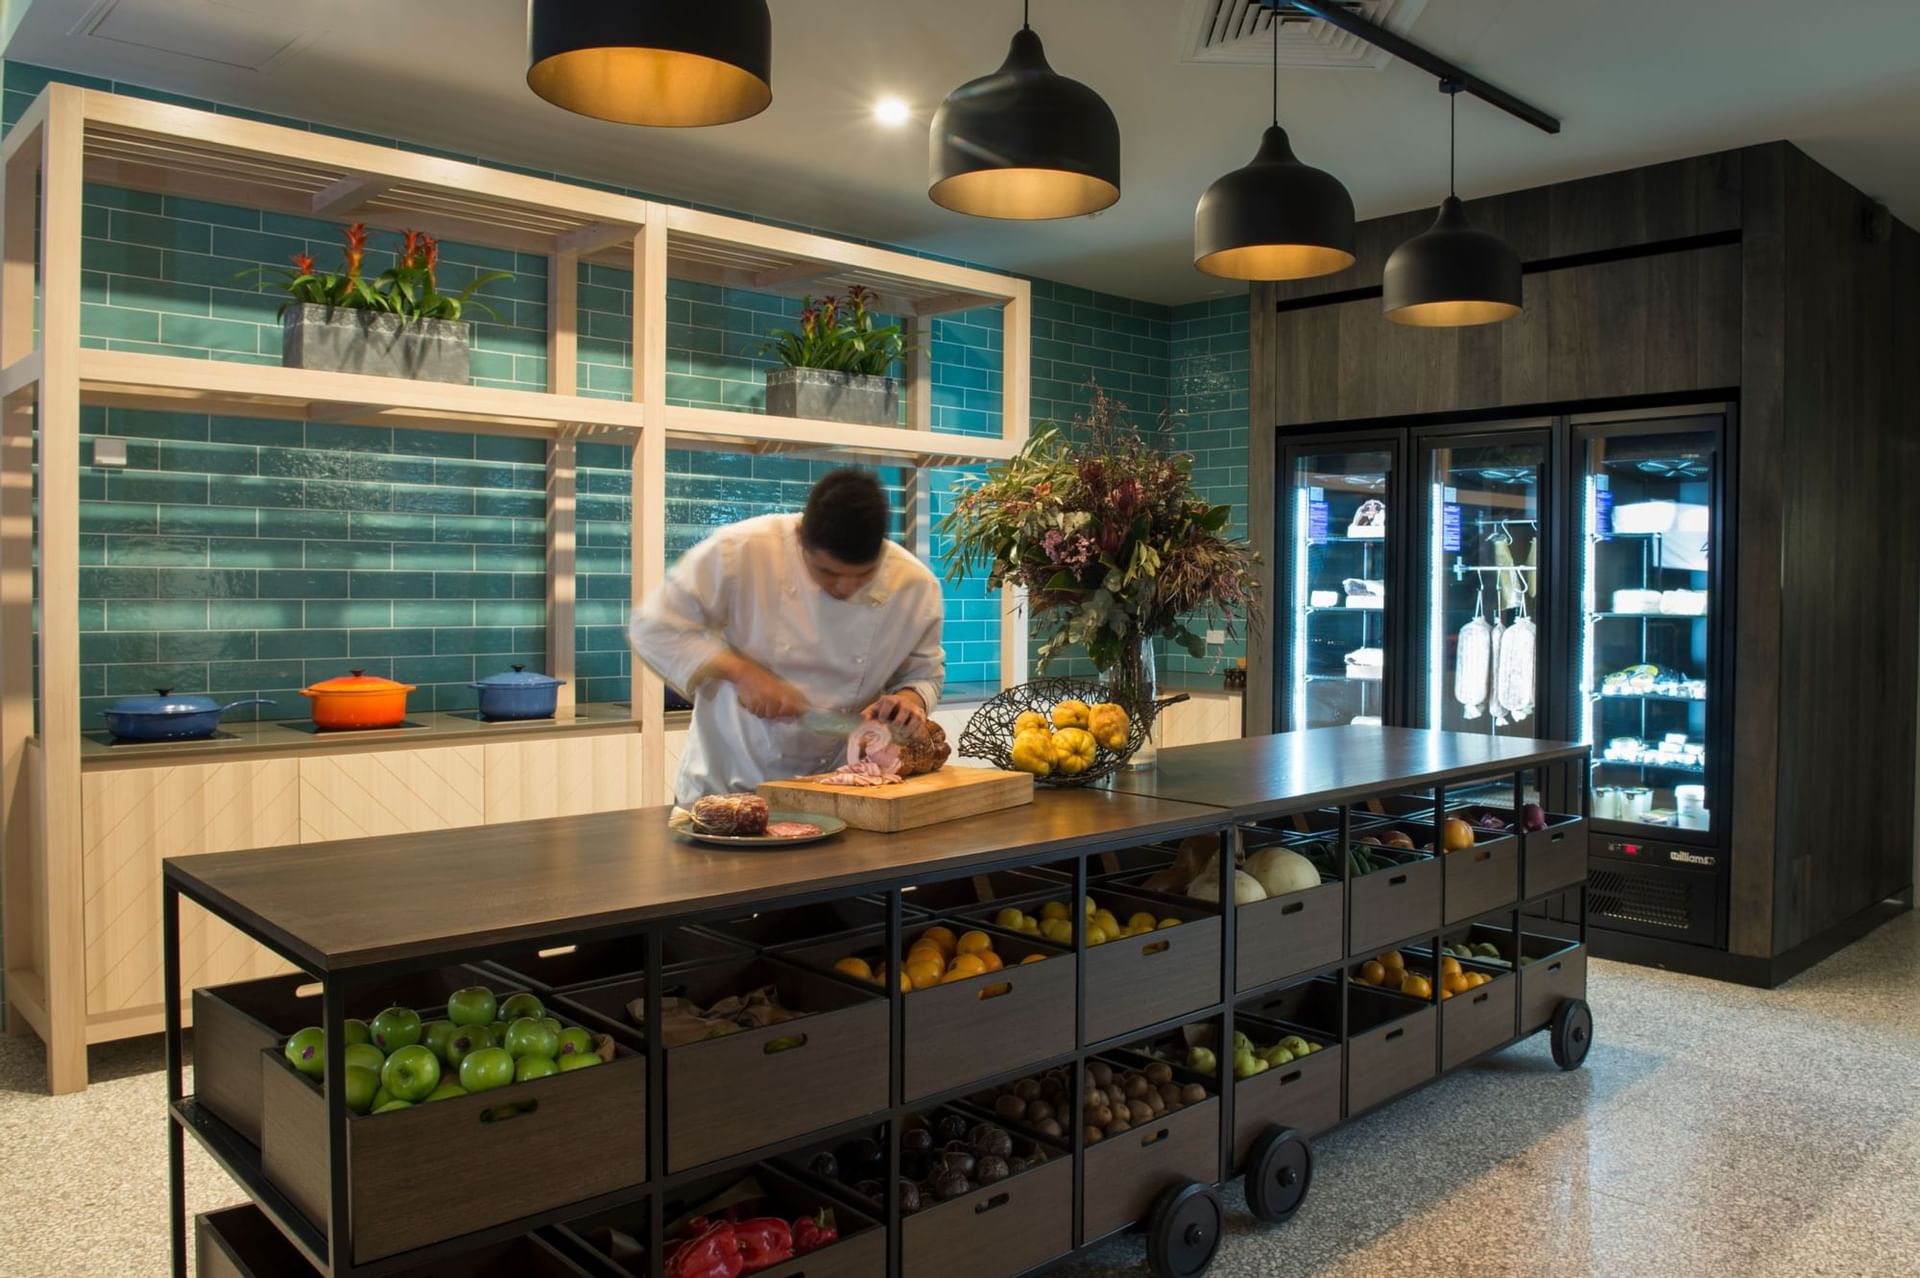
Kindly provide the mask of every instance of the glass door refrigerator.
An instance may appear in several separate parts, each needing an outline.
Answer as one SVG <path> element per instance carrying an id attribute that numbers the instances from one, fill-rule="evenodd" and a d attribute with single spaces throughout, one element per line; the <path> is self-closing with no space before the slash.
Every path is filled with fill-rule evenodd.
<path id="1" fill-rule="evenodd" d="M 1557 587 L 1552 473 L 1556 458 L 1553 430 L 1545 423 L 1531 429 L 1518 424 L 1471 435 L 1422 435 L 1418 444 L 1420 480 L 1413 505 L 1421 550 L 1414 573 L 1417 616 L 1408 721 L 1415 726 L 1513 737 L 1551 737 L 1557 718 L 1549 630 Z"/>
<path id="2" fill-rule="evenodd" d="M 1282 730 L 1398 722 L 1392 701 L 1398 690 L 1391 661 L 1398 621 L 1390 586 L 1395 580 L 1404 530 L 1391 515 L 1396 509 L 1403 442 L 1398 433 L 1385 437 L 1345 436 L 1290 441 L 1283 452 L 1279 532 L 1284 590 L 1278 637 L 1282 659 L 1278 717 Z"/>
<path id="3" fill-rule="evenodd" d="M 1580 738 L 1592 746 L 1590 906 L 1596 926 L 1683 942 L 1723 946 L 1729 881 L 1722 782 L 1727 768 L 1726 598 L 1724 417 L 1716 413 L 1617 420 L 1573 419 L 1574 489 L 1579 514 L 1575 550 L 1582 616 L 1574 635 L 1572 708 Z"/>

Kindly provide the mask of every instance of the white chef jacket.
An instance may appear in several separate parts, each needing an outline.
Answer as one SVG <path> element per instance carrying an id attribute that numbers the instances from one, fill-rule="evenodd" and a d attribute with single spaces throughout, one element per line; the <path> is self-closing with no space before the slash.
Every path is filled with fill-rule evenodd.
<path id="1" fill-rule="evenodd" d="M 676 799 L 684 806 L 705 795 L 750 791 L 763 781 L 820 773 L 844 756 L 845 742 L 806 731 L 797 722 L 764 720 L 743 709 L 732 684 L 710 679 L 696 690 L 687 686 L 701 669 L 730 648 L 796 686 L 814 708 L 858 713 L 886 692 L 914 689 L 932 711 L 944 683 L 943 604 L 939 582 L 925 564 L 891 541 L 884 544 L 882 565 L 872 580 L 848 600 L 837 600 L 811 581 L 801 554 L 798 514 L 760 516 L 723 528 L 687 552 L 633 617 L 629 636 L 638 657 L 693 700 L 692 728 L 675 784 Z"/>

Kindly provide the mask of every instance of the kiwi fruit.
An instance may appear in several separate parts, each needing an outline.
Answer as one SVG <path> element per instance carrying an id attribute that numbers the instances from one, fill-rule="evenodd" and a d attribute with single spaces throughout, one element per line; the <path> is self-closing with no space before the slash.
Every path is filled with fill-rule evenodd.
<path id="1" fill-rule="evenodd" d="M 1113 1137 L 1131 1130 L 1131 1123 L 1116 1113 L 1113 1121 L 1106 1127 L 1105 1132 L 1108 1137 Z"/>
<path id="2" fill-rule="evenodd" d="M 1105 1062 L 1096 1060 L 1089 1065 L 1089 1071 L 1097 1086 L 1105 1087 L 1111 1084 L 1114 1078 L 1114 1072 L 1111 1066 Z"/>
<path id="3" fill-rule="evenodd" d="M 1130 1101 L 1142 1098 L 1149 1089 L 1148 1080 L 1142 1075 L 1135 1073 L 1130 1073 L 1124 1080 L 1122 1087 L 1125 1098 Z"/>
<path id="4" fill-rule="evenodd" d="M 1169 1083 L 1172 1077 L 1172 1071 L 1171 1066 L 1164 1062 L 1156 1061 L 1147 1066 L 1144 1072 L 1148 1081 L 1155 1086 L 1159 1086 Z"/>
<path id="5" fill-rule="evenodd" d="M 1113 1110 L 1108 1104 L 1100 1103 L 1088 1108 L 1086 1116 L 1090 1122 L 1103 1127 L 1112 1120 Z"/>
<path id="6" fill-rule="evenodd" d="M 1123 1088 L 1116 1084 L 1109 1086 L 1106 1090 L 1111 1104 L 1117 1107 L 1124 1106 L 1129 1099 Z"/>
<path id="7" fill-rule="evenodd" d="M 1133 1125 L 1141 1125 L 1151 1122 L 1155 1116 L 1151 1106 L 1144 1100 L 1130 1101 L 1129 1122 Z"/>
<path id="8" fill-rule="evenodd" d="M 1084 1136 L 1087 1143 L 1092 1144 L 1104 1139 L 1106 1133 L 1103 1128 L 1089 1125 L 1085 1128 Z"/>
<path id="9" fill-rule="evenodd" d="M 1149 1091 L 1144 1099 L 1153 1115 L 1158 1116 L 1165 1113 L 1167 1106 L 1162 1096 L 1156 1091 Z"/>
<path id="10" fill-rule="evenodd" d="M 1057 1119 L 1049 1118 L 1037 1124 L 1036 1129 L 1043 1135 L 1052 1139 L 1062 1139 L 1064 1135 L 1064 1129 Z"/>
<path id="11" fill-rule="evenodd" d="M 1026 1078 L 1020 1080 L 1013 1085 L 1012 1094 L 1023 1101 L 1031 1101 L 1039 1098 L 1041 1094 L 1041 1085 L 1038 1079 Z"/>
<path id="12" fill-rule="evenodd" d="M 1183 1103 L 1181 1086 L 1169 1081 L 1162 1084 L 1157 1093 L 1168 1108 L 1179 1108 Z"/>
<path id="13" fill-rule="evenodd" d="M 1026 1117 L 1029 1103 L 1013 1093 L 999 1097 L 995 1104 L 995 1112 L 1004 1121 L 1019 1121 Z M 1034 1100 L 1031 1104 L 1044 1107 L 1045 1101 Z"/>
<path id="14" fill-rule="evenodd" d="M 1045 1100 L 1036 1100 L 1029 1103 L 1026 1107 L 1024 1117 L 1031 1122 L 1040 1122 L 1053 1116 L 1056 1111 L 1054 1105 Z"/>
<path id="15" fill-rule="evenodd" d="M 1188 1083 L 1181 1090 L 1181 1098 L 1186 1104 L 1191 1105 L 1203 1102 L 1207 1096 L 1205 1089 L 1200 1083 Z"/>

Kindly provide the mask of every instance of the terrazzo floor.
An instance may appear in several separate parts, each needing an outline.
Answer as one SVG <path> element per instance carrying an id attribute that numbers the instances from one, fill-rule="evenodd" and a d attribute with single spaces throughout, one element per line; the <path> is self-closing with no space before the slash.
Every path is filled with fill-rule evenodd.
<path id="1" fill-rule="evenodd" d="M 1597 1040 L 1584 1070 L 1562 1075 L 1539 1037 L 1323 1138 L 1313 1194 L 1290 1225 L 1257 1228 L 1234 1190 L 1227 1193 L 1230 1233 L 1211 1272 L 1219 1278 L 1384 1275 L 1688 1278 L 1907 1278 L 1920 1273 L 1920 1212 L 1913 1189 L 1920 1157 L 1920 916 L 1907 914 L 1779 990 L 1765 992 L 1601 962 L 1590 974 Z M 95 1084 L 81 1096 L 46 1097 L 37 1039 L 0 1037 L 0 1274 L 10 1278 L 164 1275 L 167 1251 L 162 1052 L 157 1039 L 96 1047 L 90 1054 Z M 1061 1278 L 1143 1273 L 1141 1243 L 1127 1237 L 1053 1271 Z M 190 1142 L 190 1206 L 207 1211 L 240 1195 Z"/>

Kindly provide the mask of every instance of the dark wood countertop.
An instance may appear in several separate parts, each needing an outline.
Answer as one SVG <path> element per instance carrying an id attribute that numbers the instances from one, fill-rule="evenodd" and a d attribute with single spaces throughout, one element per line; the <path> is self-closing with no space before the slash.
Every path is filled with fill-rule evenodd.
<path id="1" fill-rule="evenodd" d="M 1403 728 L 1338 726 L 1161 750 L 1155 768 L 1115 775 L 1115 790 L 1226 809 L 1234 819 L 1246 820 L 1284 814 L 1377 794 L 1384 789 L 1432 786 L 1505 768 L 1515 769 L 1577 757 L 1587 748 L 1576 743 Z"/>
<path id="2" fill-rule="evenodd" d="M 1117 846 L 1178 836 L 1220 825 L 1220 814 L 1208 808 L 1092 789 L 1041 792 L 1033 805 L 890 835 L 853 830 L 823 844 L 780 851 L 738 851 L 685 842 L 667 828 L 668 807 L 168 860 L 164 872 L 320 971 L 443 955 L 667 918 L 736 910 L 812 893 L 854 894 L 895 880 L 950 877 L 1024 853 Z"/>

